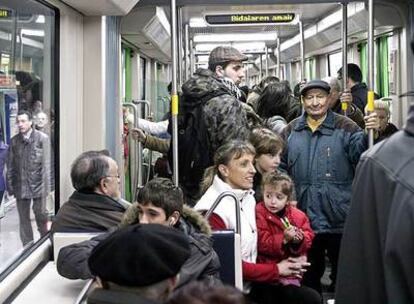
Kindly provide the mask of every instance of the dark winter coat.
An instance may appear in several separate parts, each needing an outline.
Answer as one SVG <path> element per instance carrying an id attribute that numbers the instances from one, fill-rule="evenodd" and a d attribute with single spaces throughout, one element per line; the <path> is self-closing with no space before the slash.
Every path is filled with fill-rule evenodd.
<path id="1" fill-rule="evenodd" d="M 354 85 L 351 89 L 351 93 L 353 98 L 353 103 L 360 109 L 362 113 L 365 113 L 365 107 L 367 104 L 367 99 L 368 89 L 366 84 L 364 83 L 359 83 Z M 375 93 L 375 99 L 379 99 L 379 95 Z"/>
<path id="2" fill-rule="evenodd" d="M 87 193 L 75 191 L 71 196 L 67 202 L 63 204 L 56 215 L 51 228 L 52 234 L 56 232 L 105 232 L 110 228 L 116 226 L 120 223 L 125 210 L 124 206 L 114 199 L 108 196 L 95 193 Z"/>
<path id="3" fill-rule="evenodd" d="M 314 233 L 342 233 L 343 227 L 350 203 L 352 182 L 355 168 L 363 151 L 367 149 L 367 137 L 361 129 L 350 119 L 329 110 L 326 118 L 316 131 L 312 132 L 307 123 L 306 113 L 293 121 L 284 129 L 282 136 L 285 140 L 286 144 L 280 167 L 290 175 L 294 181 L 296 190 L 296 198 L 298 202 L 298 207 L 306 213 L 310 220 Z"/>
<path id="4" fill-rule="evenodd" d="M 258 233 L 258 263 L 277 263 L 291 256 L 298 256 L 305 255 L 311 246 L 314 234 L 310 226 L 309 220 L 305 214 L 297 208 L 290 206 L 286 207 L 285 215 L 288 219 L 291 225 L 295 226 L 303 230 L 304 234 L 304 239 L 299 245 L 291 244 L 287 245 L 283 243 L 285 226 L 283 224 L 279 216 L 271 213 L 267 210 L 263 202 L 261 202 L 256 207 L 256 221 Z"/>
<path id="5" fill-rule="evenodd" d="M 182 267 L 180 273 L 180 280 L 178 286 L 179 288 L 193 280 L 205 280 L 209 284 L 219 283 L 219 273 L 220 263 L 217 255 L 212 246 L 211 231 L 209 225 L 199 213 L 188 207 L 184 207 L 183 213 L 180 221 L 176 228 L 181 230 L 188 235 L 191 249 L 191 256 Z M 57 269 L 60 275 L 70 279 L 88 279 L 92 277 L 88 267 L 87 261 L 92 250 L 98 243 L 110 235 L 112 231 L 108 233 L 102 234 L 87 241 L 67 246 L 61 249 L 58 256 L 57 265 Z M 137 204 L 133 204 L 127 211 L 122 222 L 122 226 L 134 224 L 138 222 L 138 211 Z"/>
<path id="6" fill-rule="evenodd" d="M 224 90 L 229 92 L 225 94 L 209 99 L 206 103 L 203 109 L 203 113 L 212 151 L 216 151 L 218 147 L 231 140 L 236 139 L 244 140 L 248 138 L 247 118 L 240 102 L 227 87 L 218 80 L 212 71 L 205 69 L 198 69 L 196 73 L 182 86 L 183 95 L 188 96 L 192 99 L 199 100 L 215 91 Z"/>
<path id="7" fill-rule="evenodd" d="M 355 104 L 351 104 L 347 111 L 347 115 L 346 116 L 352 120 L 362 129 L 366 128 L 365 127 L 364 115 L 361 111 Z M 338 100 L 336 104 L 332 109 L 333 112 L 343 115 L 343 111 L 342 109 L 341 102 Z"/>
<path id="8" fill-rule="evenodd" d="M 14 136 L 11 140 L 7 162 L 7 172 L 6 176 L 8 193 L 13 195 L 18 199 L 46 198 L 50 191 L 50 162 L 51 158 L 50 149 L 50 141 L 48 136 L 44 133 L 33 129 L 30 137 L 26 140 L 21 133 Z"/>
<path id="9" fill-rule="evenodd" d="M 389 137 L 398 131 L 398 129 L 394 124 L 390 123 L 388 123 L 388 124 L 384 130 L 385 131 L 379 132 L 378 136 L 379 134 L 378 138 L 375 139 L 375 144 Z"/>
<path id="10" fill-rule="evenodd" d="M 414 170 L 414 106 L 411 106 L 408 121 L 404 130 L 396 133 L 384 141 L 376 145 L 363 155 L 357 169 L 353 187 L 352 203 L 345 227 L 340 254 L 335 299 L 337 304 L 361 304 L 365 303 L 386 304 L 407 304 L 414 303 L 414 278 L 413 274 L 414 266 Z"/>
<path id="11" fill-rule="evenodd" d="M 100 288 L 96 288 L 89 294 L 87 300 L 87 304 L 155 304 L 160 303 L 149 299 L 148 299 L 138 295 L 139 294 L 130 293 L 123 291 L 108 290 Z"/>

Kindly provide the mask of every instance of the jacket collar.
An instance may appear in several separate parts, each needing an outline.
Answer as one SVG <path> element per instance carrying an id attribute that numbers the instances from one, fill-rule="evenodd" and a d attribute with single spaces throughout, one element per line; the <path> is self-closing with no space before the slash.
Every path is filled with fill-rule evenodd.
<path id="1" fill-rule="evenodd" d="M 351 89 L 351 93 L 353 93 L 357 91 L 362 89 L 363 90 L 367 89 L 367 85 L 364 83 L 358 83 L 354 85 Z"/>
<path id="2" fill-rule="evenodd" d="M 408 116 L 407 121 L 407 122 L 404 128 L 406 132 L 411 133 L 409 134 L 414 135 L 414 105 L 413 103 L 410 107 Z"/>
<path id="3" fill-rule="evenodd" d="M 328 110 L 327 115 L 325 119 L 315 132 L 320 132 L 321 134 L 328 135 L 332 135 L 333 132 L 335 128 L 335 116 L 333 112 L 329 109 Z M 307 121 L 307 113 L 305 112 L 299 117 L 298 122 L 295 127 L 294 130 L 296 131 L 300 131 L 306 128 L 309 128 Z"/>
<path id="4" fill-rule="evenodd" d="M 213 183 L 214 186 L 218 192 L 223 193 L 221 192 L 229 191 L 233 192 L 240 201 L 243 201 L 244 197 L 249 194 L 252 195 L 254 195 L 254 191 L 252 190 L 247 190 L 235 189 L 231 188 L 231 186 L 223 181 L 218 175 L 215 175 Z"/>
<path id="5" fill-rule="evenodd" d="M 89 192 L 73 191 L 75 192 L 71 195 L 70 200 L 74 201 L 89 202 L 89 204 L 97 205 L 97 208 L 103 207 L 107 206 L 107 207 L 111 206 L 120 209 L 126 210 L 127 208 L 126 204 L 122 203 L 121 203 L 113 198 L 108 196 L 93 192 Z"/>

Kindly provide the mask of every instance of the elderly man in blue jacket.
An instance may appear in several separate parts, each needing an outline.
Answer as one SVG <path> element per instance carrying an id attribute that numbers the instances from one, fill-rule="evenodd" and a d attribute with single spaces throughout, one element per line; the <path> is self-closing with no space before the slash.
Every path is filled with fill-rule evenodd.
<path id="1" fill-rule="evenodd" d="M 336 271 L 340 245 L 344 224 L 350 205 L 351 189 L 355 168 L 361 155 L 367 148 L 368 144 L 367 133 L 349 118 L 330 111 L 328 99 L 330 88 L 326 81 L 314 80 L 305 84 L 300 91 L 304 112 L 301 116 L 289 123 L 283 131 L 282 135 L 287 143 L 282 159 L 281 168 L 289 173 L 295 182 L 298 205 L 308 216 L 315 234 L 315 238 L 308 254 L 308 258 L 311 265 L 304 277 L 304 284 L 321 292 L 321 285 L 320 281 L 325 269 L 325 253 L 326 251 L 332 266 L 331 278 L 333 284 L 329 287 L 333 291 L 335 287 Z M 366 129 L 378 129 L 379 123 L 377 115 L 373 113 L 365 117 Z"/>

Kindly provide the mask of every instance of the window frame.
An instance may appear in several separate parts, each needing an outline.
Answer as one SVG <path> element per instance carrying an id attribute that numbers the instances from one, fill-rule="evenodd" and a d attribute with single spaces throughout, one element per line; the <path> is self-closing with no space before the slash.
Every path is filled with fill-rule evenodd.
<path id="1" fill-rule="evenodd" d="M 54 159 L 55 194 L 54 199 L 55 214 L 57 213 L 60 207 L 60 145 L 59 141 L 60 137 L 59 135 L 60 117 L 60 100 L 59 96 L 60 92 L 60 25 L 60 10 L 44 0 L 27 0 L 39 3 L 54 12 L 54 23 L 52 28 L 50 45 L 51 51 L 51 80 L 50 84 L 51 88 L 51 98 L 53 98 L 53 107 L 51 103 L 51 107 L 54 111 L 54 143 L 55 143 L 53 151 Z M 50 238 L 50 232 L 49 232 L 35 242 L 29 247 L 23 250 L 20 254 L 15 256 L 12 261 L 0 274 L 0 284 L 8 276 L 39 247 Z"/>

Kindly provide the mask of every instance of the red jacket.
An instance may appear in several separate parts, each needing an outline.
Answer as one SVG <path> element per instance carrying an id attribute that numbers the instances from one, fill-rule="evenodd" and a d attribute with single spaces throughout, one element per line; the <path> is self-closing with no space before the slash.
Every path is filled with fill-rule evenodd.
<path id="1" fill-rule="evenodd" d="M 286 215 L 291 225 L 295 226 L 303 230 L 304 234 L 304 238 L 300 244 L 283 244 L 285 226 L 283 224 L 279 216 L 273 214 L 267 210 L 263 202 L 261 202 L 256 205 L 256 221 L 258 232 L 258 263 L 277 263 L 291 256 L 296 256 L 305 255 L 311 246 L 314 235 L 308 218 L 301 210 L 291 206 L 286 206 Z"/>
<path id="2" fill-rule="evenodd" d="M 242 265 L 243 279 L 247 281 L 256 282 L 275 283 L 279 278 L 279 271 L 276 263 L 250 263 L 242 260 Z M 210 216 L 209 221 L 210 225 L 213 230 L 222 230 L 227 228 L 223 220 L 216 214 L 214 213 Z"/>

